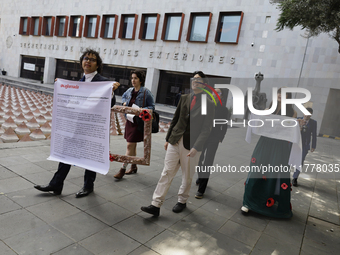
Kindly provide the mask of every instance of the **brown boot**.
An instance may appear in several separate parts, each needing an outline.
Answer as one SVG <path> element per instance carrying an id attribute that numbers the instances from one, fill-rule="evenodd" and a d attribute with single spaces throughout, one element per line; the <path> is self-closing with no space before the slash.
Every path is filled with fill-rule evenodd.
<path id="1" fill-rule="evenodd" d="M 117 174 L 113 176 L 115 177 L 114 178 L 118 179 L 122 179 L 125 174 L 126 170 L 127 169 L 121 168 Z"/>
<path id="2" fill-rule="evenodd" d="M 138 168 L 137 168 L 136 164 L 132 164 L 130 169 L 128 169 L 130 170 L 125 173 L 126 174 L 128 175 L 137 173 Z"/>

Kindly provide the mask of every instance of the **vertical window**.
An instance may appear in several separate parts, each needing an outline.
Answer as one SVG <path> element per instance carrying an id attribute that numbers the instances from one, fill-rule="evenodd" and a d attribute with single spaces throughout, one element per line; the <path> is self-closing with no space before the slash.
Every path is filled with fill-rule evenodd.
<path id="1" fill-rule="evenodd" d="M 65 27 L 66 19 L 67 18 L 63 17 L 61 18 L 60 19 L 59 27 L 58 36 L 63 36 L 66 26 Z"/>
<path id="2" fill-rule="evenodd" d="M 115 38 L 117 23 L 117 15 L 103 15 L 103 17 L 101 29 L 101 37 L 110 39 L 109 38 L 113 39 Z"/>
<path id="3" fill-rule="evenodd" d="M 71 16 L 70 20 L 69 35 L 69 36 L 74 37 L 81 37 L 82 35 L 83 17 L 84 16 Z"/>
<path id="4" fill-rule="evenodd" d="M 23 33 L 21 34 L 26 35 L 28 34 L 28 25 L 27 27 L 28 23 L 28 18 L 24 18 L 24 19 L 23 23 L 24 21 L 23 26 Z"/>
<path id="5" fill-rule="evenodd" d="M 265 21 L 265 23 L 270 23 L 271 19 L 271 16 L 266 16 Z"/>
<path id="6" fill-rule="evenodd" d="M 210 25 L 212 14 L 210 13 L 191 13 L 189 24 L 187 37 L 187 41 L 194 42 L 207 42 L 208 40 L 209 27 Z"/>
<path id="7" fill-rule="evenodd" d="M 29 35 L 30 29 L 30 22 L 31 18 L 27 17 L 21 17 L 20 20 L 19 34 L 24 35 Z"/>
<path id="8" fill-rule="evenodd" d="M 97 38 L 98 36 L 99 23 L 100 21 L 100 16 L 94 15 L 90 15 L 92 16 L 86 16 L 85 25 L 84 33 L 84 37 L 91 38 Z"/>
<path id="9" fill-rule="evenodd" d="M 57 19 L 55 29 L 55 35 L 60 36 L 61 36 L 65 37 L 67 34 L 67 30 L 69 17 L 67 16 L 57 16 Z"/>
<path id="10" fill-rule="evenodd" d="M 46 26 L 44 32 L 45 35 L 51 35 L 51 28 L 52 18 L 46 18 Z"/>
<path id="11" fill-rule="evenodd" d="M 123 34 L 122 37 L 128 39 L 132 39 L 134 23 L 135 18 L 133 17 L 125 17 L 124 20 Z"/>
<path id="12" fill-rule="evenodd" d="M 180 41 L 181 37 L 182 29 L 184 18 L 184 14 L 182 13 L 166 13 L 165 16 L 163 26 L 162 35 L 161 39 L 163 40 L 170 41 Z"/>
<path id="13" fill-rule="evenodd" d="M 156 40 L 157 36 L 158 25 L 159 19 L 160 14 L 143 14 L 140 28 L 139 39 L 146 40 Z"/>
<path id="14" fill-rule="evenodd" d="M 43 20 L 43 22 L 42 35 L 47 36 L 53 36 L 54 22 L 55 18 L 53 17 L 44 17 Z"/>
<path id="15" fill-rule="evenodd" d="M 87 35 L 88 33 L 88 37 L 95 37 L 96 27 L 97 18 L 95 17 L 90 17 L 89 19 L 88 30 Z"/>
<path id="16" fill-rule="evenodd" d="M 134 39 L 135 35 L 135 31 L 137 22 L 138 15 L 134 14 L 130 15 L 122 15 L 121 19 L 119 35 L 119 38 L 126 39 Z"/>
<path id="17" fill-rule="evenodd" d="M 42 17 L 32 17 L 31 20 L 31 28 L 30 35 L 39 36 L 41 35 L 41 29 Z"/>
<path id="18" fill-rule="evenodd" d="M 238 40 L 242 22 L 243 16 L 243 12 L 222 12 L 221 14 L 220 12 L 219 20 L 216 33 L 215 42 L 220 43 L 238 43 Z"/>
<path id="19" fill-rule="evenodd" d="M 80 17 L 74 17 L 73 19 L 73 23 L 72 36 L 74 36 L 79 37 L 80 33 L 79 34 L 80 30 Z"/>
<path id="20" fill-rule="evenodd" d="M 34 30 L 33 35 L 38 35 L 39 31 L 39 18 L 33 18 L 34 26 Z"/>

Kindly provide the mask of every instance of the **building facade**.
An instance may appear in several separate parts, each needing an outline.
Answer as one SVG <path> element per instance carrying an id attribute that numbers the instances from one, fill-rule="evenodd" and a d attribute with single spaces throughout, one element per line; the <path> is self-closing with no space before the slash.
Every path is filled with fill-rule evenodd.
<path id="1" fill-rule="evenodd" d="M 312 93 L 313 117 L 319 122 L 318 131 L 324 134 L 340 136 L 340 116 L 334 109 L 339 106 L 340 92 L 340 60 L 337 43 L 326 34 L 312 39 L 307 37 L 305 31 L 298 29 L 275 32 L 276 23 L 279 13 L 275 6 L 268 0 L 246 0 L 180 1 L 176 0 L 166 1 L 145 0 L 141 1 L 128 0 L 124 1 L 70 1 L 36 0 L 30 1 L 16 0 L 10 1 L 0 0 L 1 5 L 0 14 L 0 68 L 6 70 L 9 76 L 41 80 L 51 85 L 56 77 L 77 80 L 82 76 L 77 62 L 83 49 L 92 48 L 100 52 L 104 62 L 103 75 L 113 80 L 119 81 L 122 85 L 117 93 L 122 94 L 130 85 L 129 77 L 130 71 L 137 68 L 147 72 L 146 85 L 156 97 L 156 102 L 173 106 L 178 92 L 188 93 L 192 71 L 201 70 L 211 78 L 223 78 L 221 82 L 237 85 L 245 92 L 247 88 L 255 85 L 254 74 L 260 72 L 264 74 L 264 79 L 261 84 L 261 91 L 266 92 L 270 104 L 272 87 L 300 87 L 308 89 Z M 227 105 L 232 106 L 232 96 L 229 92 Z"/>

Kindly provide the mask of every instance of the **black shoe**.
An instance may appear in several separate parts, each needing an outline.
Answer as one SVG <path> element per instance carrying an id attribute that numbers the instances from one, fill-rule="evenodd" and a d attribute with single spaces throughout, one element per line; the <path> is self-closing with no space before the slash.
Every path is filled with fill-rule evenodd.
<path id="1" fill-rule="evenodd" d="M 199 192 L 198 191 L 195 195 L 195 198 L 198 199 L 202 199 L 204 194 Z"/>
<path id="2" fill-rule="evenodd" d="M 83 187 L 80 191 L 77 192 L 75 196 L 77 197 L 75 198 L 80 198 L 88 195 L 93 192 L 93 187 L 92 189 L 88 189 Z"/>
<path id="3" fill-rule="evenodd" d="M 48 192 L 53 191 L 54 194 L 56 195 L 60 195 L 62 191 L 63 185 L 59 186 L 53 186 L 49 184 L 47 185 L 36 185 L 33 187 L 39 190 L 44 192 Z"/>
<path id="4" fill-rule="evenodd" d="M 297 187 L 298 186 L 297 179 L 298 178 L 293 178 L 292 183 L 293 186 Z"/>
<path id="5" fill-rule="evenodd" d="M 142 206 L 141 209 L 143 211 L 150 214 L 154 215 L 154 216 L 158 217 L 160 213 L 160 208 L 158 207 L 152 206 L 154 205 L 150 205 L 146 207 Z"/>
<path id="6" fill-rule="evenodd" d="M 183 211 L 186 207 L 186 203 L 183 203 L 185 204 L 179 202 L 173 207 L 172 211 L 176 213 L 179 213 Z"/>

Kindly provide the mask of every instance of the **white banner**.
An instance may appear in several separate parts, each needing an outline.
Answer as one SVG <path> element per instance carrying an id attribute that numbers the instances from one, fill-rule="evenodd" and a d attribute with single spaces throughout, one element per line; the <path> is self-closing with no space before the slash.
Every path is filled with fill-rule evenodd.
<path id="1" fill-rule="evenodd" d="M 299 125 L 296 119 L 285 116 L 277 115 L 272 115 L 262 116 L 251 114 L 250 120 L 248 122 L 248 127 L 245 141 L 246 140 L 249 144 L 251 141 L 251 134 L 253 133 L 257 135 L 264 136 L 271 138 L 283 140 L 288 141 L 292 143 L 292 147 L 290 155 L 289 164 L 298 168 L 298 170 L 302 162 L 302 145 L 300 129 Z"/>
<path id="2" fill-rule="evenodd" d="M 112 81 L 98 82 L 83 82 L 58 79 L 54 85 L 53 110 L 52 121 L 51 144 L 50 155 L 47 160 L 58 161 L 72 165 L 74 165 L 103 174 L 107 174 L 109 169 L 109 139 L 110 117 L 112 86 Z"/>

